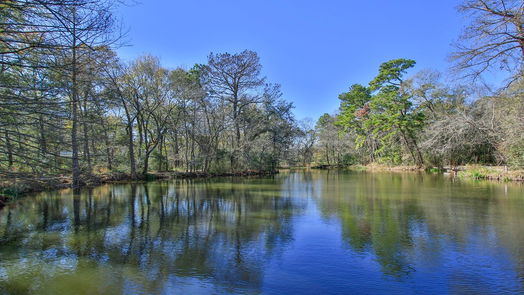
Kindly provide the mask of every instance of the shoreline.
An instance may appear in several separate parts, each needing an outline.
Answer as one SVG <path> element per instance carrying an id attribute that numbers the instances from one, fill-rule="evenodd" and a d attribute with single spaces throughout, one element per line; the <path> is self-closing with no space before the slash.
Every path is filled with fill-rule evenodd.
<path id="1" fill-rule="evenodd" d="M 491 166 L 471 165 L 439 168 L 433 167 L 399 166 L 390 166 L 384 165 L 373 164 L 369 165 L 357 165 L 345 166 L 323 165 L 302 168 L 306 169 L 323 170 L 343 170 L 373 172 L 419 172 L 449 174 L 460 179 L 506 182 L 524 183 L 524 170 L 511 170 L 504 166 Z M 191 179 L 225 177 L 239 177 L 273 175 L 278 174 L 279 170 L 272 171 L 256 170 L 247 170 L 243 171 L 218 173 L 196 172 L 176 172 L 172 171 L 156 172 L 152 172 L 134 179 L 125 173 L 119 173 L 92 175 L 83 178 L 83 188 L 97 186 L 105 184 L 126 183 L 160 180 L 179 179 Z M 70 176 L 55 176 L 37 177 L 26 174 L 14 174 L 7 176 L 4 174 L 0 174 L 0 209 L 13 200 L 26 194 L 70 188 L 72 182 Z"/>
<path id="2" fill-rule="evenodd" d="M 134 178 L 125 173 L 118 173 L 94 175 L 90 175 L 82 179 L 83 184 L 81 188 L 93 187 L 105 184 L 126 183 L 160 180 L 177 179 L 194 179 L 205 178 L 228 177 L 240 177 L 255 176 L 274 175 L 279 173 L 278 169 L 274 171 L 256 170 L 246 170 L 244 171 L 218 173 L 196 172 L 153 172 Z M 70 176 L 54 176 L 38 177 L 25 174 L 12 174 L 8 176 L 4 174 L 0 174 L 0 209 L 6 205 L 11 201 L 28 194 L 33 193 L 71 188 L 72 180 Z"/>
<path id="3" fill-rule="evenodd" d="M 357 171 L 378 172 L 418 172 L 435 173 L 450 174 L 461 179 L 480 180 L 503 182 L 507 182 L 524 183 L 524 170 L 521 169 L 513 170 L 505 166 L 493 166 L 471 165 L 438 168 L 436 167 L 419 167 L 406 165 L 396 166 L 390 166 L 384 165 L 373 164 L 369 165 L 332 166 L 322 165 L 310 167 L 311 169 L 326 170 L 333 169 Z"/>

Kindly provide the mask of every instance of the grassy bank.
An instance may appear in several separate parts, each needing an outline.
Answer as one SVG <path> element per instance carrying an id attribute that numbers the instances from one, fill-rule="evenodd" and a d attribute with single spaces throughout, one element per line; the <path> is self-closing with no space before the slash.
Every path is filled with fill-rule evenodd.
<path id="1" fill-rule="evenodd" d="M 346 169 L 356 171 L 367 171 L 374 172 L 389 171 L 394 172 L 417 171 L 423 171 L 439 173 L 448 173 L 459 178 L 466 179 L 487 180 L 509 182 L 524 182 L 524 169 L 513 169 L 503 166 L 491 166 L 471 165 L 439 168 L 433 167 L 421 167 L 405 165 L 401 166 L 393 166 L 374 164 L 369 165 L 355 165 L 343 167 L 332 166 L 324 165 L 312 167 L 314 169 Z"/>
<path id="2" fill-rule="evenodd" d="M 513 169 L 509 169 L 503 166 L 484 166 L 470 165 L 468 166 L 460 167 L 456 173 L 458 178 L 489 180 L 509 182 L 512 181 L 520 182 L 524 182 L 524 170 Z"/>
<path id="3" fill-rule="evenodd" d="M 376 164 L 370 164 L 366 165 L 352 165 L 348 166 L 326 165 L 320 165 L 310 167 L 314 169 L 326 170 L 331 169 L 345 169 L 355 171 L 374 171 L 378 172 L 383 171 L 423 171 L 426 169 L 418 167 L 406 165 L 402 166 L 392 166 Z"/>

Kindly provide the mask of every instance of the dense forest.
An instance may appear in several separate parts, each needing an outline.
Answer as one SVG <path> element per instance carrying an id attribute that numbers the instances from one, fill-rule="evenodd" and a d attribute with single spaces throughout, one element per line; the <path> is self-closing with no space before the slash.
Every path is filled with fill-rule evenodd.
<path id="1" fill-rule="evenodd" d="M 114 3 L 106 1 L 83 0 L 79 1 L 54 0 L 50 1 L 2 1 L 1 15 L 2 31 L 0 38 L 1 86 L 0 115 L 0 166 L 1 170 L 42 174 L 73 173 L 73 186 L 81 186 L 82 176 L 97 172 L 124 171 L 134 178 L 151 170 L 162 171 L 178 169 L 188 171 L 236 171 L 250 169 L 273 170 L 284 157 L 297 131 L 291 111 L 292 105 L 284 100 L 278 84 L 269 83 L 261 73 L 261 65 L 257 53 L 248 50 L 238 53 L 210 53 L 206 64 L 198 64 L 190 69 L 166 69 L 154 56 L 143 56 L 129 63 L 122 63 L 112 48 L 118 45 L 122 37 L 112 11 Z"/>
<path id="2" fill-rule="evenodd" d="M 84 175 L 122 171 L 134 179 L 153 171 L 178 171 L 215 173 L 252 170 L 273 170 L 282 166 L 379 164 L 437 167 L 475 163 L 524 167 L 524 97 L 522 93 L 522 61 L 524 57 L 524 5 L 523 1 L 499 1 L 467 0 L 458 8 L 470 20 L 452 55 L 453 72 L 465 82 L 448 83 L 449 77 L 427 69 L 407 77 L 416 61 L 408 59 L 389 60 L 381 65 L 375 78 L 366 85 L 355 84 L 339 96 L 340 107 L 337 113 L 322 115 L 315 124 L 295 119 L 293 105 L 284 99 L 279 85 L 270 83 L 263 73 L 258 53 L 248 50 L 236 53 L 210 53 L 205 64 L 196 64 L 190 69 L 164 67 L 155 56 L 142 56 L 131 62 L 122 62 L 115 51 L 125 38 L 113 10 L 119 1 L 99 0 L 5 0 L 0 4 L 0 171 L 5 175 L 13 174 L 48 175 L 72 174 L 72 187 L 81 187 Z M 482 84 L 482 77 L 491 72 L 504 73 L 509 78 L 494 90 Z"/>

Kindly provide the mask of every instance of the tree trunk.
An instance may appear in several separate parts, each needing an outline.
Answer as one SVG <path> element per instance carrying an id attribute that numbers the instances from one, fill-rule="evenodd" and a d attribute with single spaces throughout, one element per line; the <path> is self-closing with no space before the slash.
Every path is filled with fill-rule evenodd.
<path id="1" fill-rule="evenodd" d="M 410 153 L 414 162 L 417 166 L 418 167 L 422 167 L 424 163 L 422 155 L 417 145 L 415 140 L 410 136 L 408 137 L 404 131 L 404 130 L 399 127 L 400 132 L 408 150 Z"/>
<path id="2" fill-rule="evenodd" d="M 329 149 L 329 148 L 326 144 L 325 149 L 325 155 L 327 163 L 327 165 L 330 165 Z"/>
<path id="3" fill-rule="evenodd" d="M 81 184 L 80 181 L 80 166 L 79 161 L 78 142 L 77 138 L 78 126 L 78 99 L 77 70 L 77 47 L 76 24 L 76 10 L 73 13 L 73 30 L 72 35 L 73 39 L 72 46 L 72 99 L 71 110 L 72 114 L 71 118 L 72 122 L 71 136 L 72 154 L 72 185 L 73 189 L 79 188 Z"/>
<path id="4" fill-rule="evenodd" d="M 131 177 L 132 179 L 136 179 L 136 165 L 134 147 L 133 125 L 133 123 L 134 119 L 132 118 L 127 105 L 123 96 L 121 98 L 124 109 L 127 121 L 128 142 L 128 151 L 129 157 L 130 171 Z"/>
<path id="5" fill-rule="evenodd" d="M 138 131 L 139 136 L 138 153 L 138 158 L 141 159 L 142 155 L 143 136 L 143 132 L 148 132 L 145 130 L 143 130 L 142 126 L 142 122 L 140 112 L 138 108 L 137 109 L 137 117 L 136 115 Z"/>
<path id="6" fill-rule="evenodd" d="M 175 132 L 174 137 L 174 141 L 173 146 L 174 150 L 173 152 L 175 157 L 174 164 L 175 168 L 178 168 L 180 163 L 179 162 L 179 147 L 178 132 Z"/>
<path id="7" fill-rule="evenodd" d="M 84 159 L 87 161 L 89 174 L 92 170 L 92 164 L 89 146 L 88 126 L 87 121 L 87 93 L 83 100 L 82 121 L 83 136 L 84 141 L 83 143 L 84 155 Z"/>
<path id="8" fill-rule="evenodd" d="M 47 142 L 45 133 L 45 129 L 43 120 L 43 116 L 41 113 L 39 116 L 39 124 L 40 142 L 40 150 L 42 155 L 45 156 L 47 153 Z"/>
<path id="9" fill-rule="evenodd" d="M 128 146 L 129 158 L 130 168 L 131 178 L 134 179 L 136 178 L 136 166 L 134 149 L 133 128 L 131 119 L 130 119 L 128 115 L 128 123 L 127 127 L 128 133 Z M 126 112 L 127 114 L 127 110 L 126 108 Z"/>
<path id="10" fill-rule="evenodd" d="M 157 168 L 158 171 L 162 171 L 164 166 L 163 165 L 163 136 L 162 136 L 157 140 L 161 141 L 159 143 L 159 155 L 158 159 Z"/>
<path id="11" fill-rule="evenodd" d="M 233 149 L 232 153 L 231 162 L 232 169 L 233 171 L 237 170 L 237 153 L 239 152 L 240 146 L 240 139 L 241 135 L 240 132 L 240 128 L 238 120 L 238 98 L 236 93 L 234 94 L 233 109 L 233 117 L 235 132 L 235 141 L 233 145 Z"/>
<path id="12" fill-rule="evenodd" d="M 13 166 L 13 161 L 14 163 L 13 156 L 13 151 L 11 141 L 10 139 L 8 130 L 6 128 L 5 133 L 5 137 L 7 150 L 8 156 L 8 167 L 10 170 Z"/>
<path id="13" fill-rule="evenodd" d="M 112 169 L 113 152 L 109 138 L 107 129 L 106 122 L 104 122 L 103 130 L 104 134 L 104 138 L 106 149 L 106 156 L 108 164 L 107 167 L 110 172 Z"/>
<path id="14" fill-rule="evenodd" d="M 144 161 L 142 174 L 145 175 L 147 174 L 148 170 L 149 160 L 150 152 L 146 152 L 144 156 Z"/>

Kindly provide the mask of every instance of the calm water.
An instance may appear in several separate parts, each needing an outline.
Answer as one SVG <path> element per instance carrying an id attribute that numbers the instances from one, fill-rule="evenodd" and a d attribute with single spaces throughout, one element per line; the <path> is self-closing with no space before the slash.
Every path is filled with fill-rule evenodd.
<path id="1" fill-rule="evenodd" d="M 144 184 L 109 185 L 85 190 L 76 196 L 70 190 L 40 194 L 25 198 L 0 211 L 0 294 L 506 294 L 524 293 L 524 186 L 479 182 L 454 182 L 443 176 L 411 174 L 375 174 L 314 171 L 282 173 L 276 177 L 155 182 Z"/>

